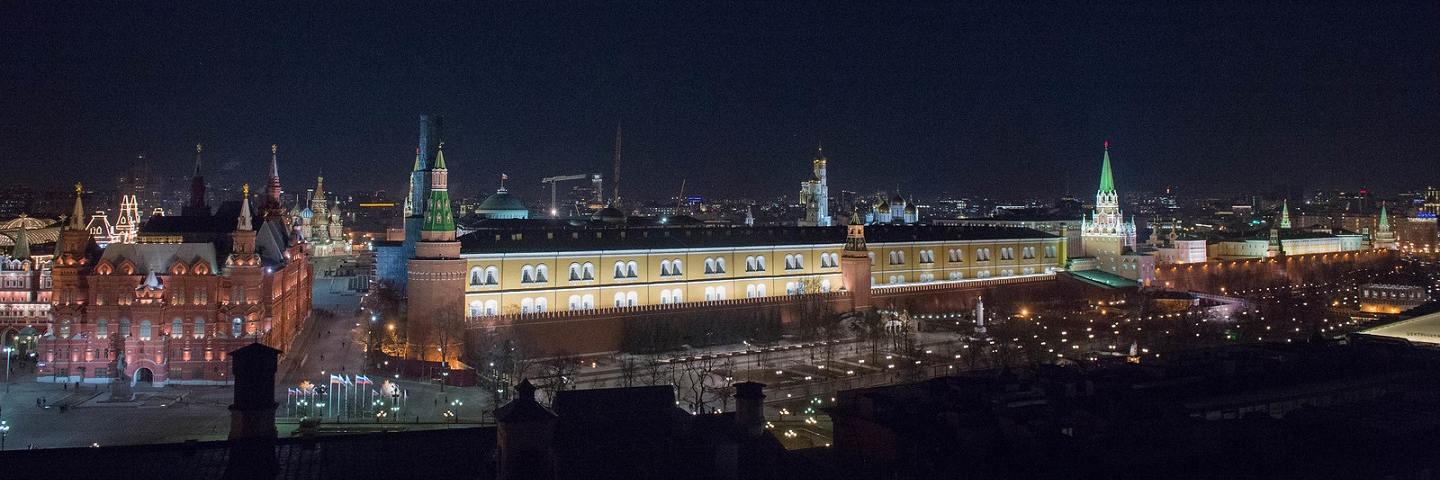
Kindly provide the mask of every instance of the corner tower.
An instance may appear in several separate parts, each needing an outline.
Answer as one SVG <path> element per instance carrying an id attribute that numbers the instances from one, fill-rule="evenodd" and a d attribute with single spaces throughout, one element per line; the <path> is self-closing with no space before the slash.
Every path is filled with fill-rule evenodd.
<path id="1" fill-rule="evenodd" d="M 464 279 L 465 261 L 460 258 L 460 244 L 457 240 L 453 214 L 448 193 L 448 172 L 443 155 L 443 148 L 437 148 L 434 166 L 430 170 L 429 196 L 425 203 L 419 239 L 415 244 L 415 252 L 407 262 L 408 305 L 409 309 L 407 326 L 413 347 L 417 341 L 429 348 L 409 348 L 413 357 L 424 360 L 454 360 L 460 352 L 460 335 L 434 335 L 438 328 L 453 329 L 453 320 L 464 319 Z M 448 345 L 435 345 L 437 339 L 444 339 Z"/>

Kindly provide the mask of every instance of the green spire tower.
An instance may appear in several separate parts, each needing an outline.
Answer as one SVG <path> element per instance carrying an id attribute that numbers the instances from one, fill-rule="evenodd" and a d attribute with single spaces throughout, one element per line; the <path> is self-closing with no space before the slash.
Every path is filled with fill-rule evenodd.
<path id="1" fill-rule="evenodd" d="M 1382 207 L 1379 218 L 1378 223 L 1378 228 L 1380 232 L 1389 232 L 1391 228 L 1386 207 L 1382 201 Z"/>
<path id="2" fill-rule="evenodd" d="M 443 141 L 438 148 L 434 164 L 431 170 L 431 190 L 424 213 L 424 221 L 422 225 L 422 239 L 434 239 L 442 241 L 450 241 L 454 239 L 455 233 L 455 227 L 448 190 L 448 174 L 443 155 Z"/>
<path id="3" fill-rule="evenodd" d="M 1108 140 L 1105 144 L 1105 150 L 1103 159 L 1099 190 L 1102 193 L 1115 191 L 1112 173 L 1111 162 L 1108 153 Z"/>
<path id="4" fill-rule="evenodd" d="M 1282 211 L 1280 223 L 1279 228 L 1286 229 L 1292 228 L 1288 207 L 1288 200 L 1285 200 L 1282 207 Z"/>

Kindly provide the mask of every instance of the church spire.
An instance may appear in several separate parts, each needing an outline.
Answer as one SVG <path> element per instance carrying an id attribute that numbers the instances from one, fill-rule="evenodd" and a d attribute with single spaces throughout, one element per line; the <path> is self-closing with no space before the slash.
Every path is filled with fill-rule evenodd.
<path id="1" fill-rule="evenodd" d="M 1283 202 L 1281 217 L 1279 228 L 1286 229 L 1292 228 L 1289 212 L 1288 205 L 1288 198 Z"/>
<path id="2" fill-rule="evenodd" d="M 1105 150 L 1103 159 L 1099 190 L 1102 192 L 1110 192 L 1115 190 L 1110 159 L 1108 153 L 1108 140 L 1104 144 Z"/>

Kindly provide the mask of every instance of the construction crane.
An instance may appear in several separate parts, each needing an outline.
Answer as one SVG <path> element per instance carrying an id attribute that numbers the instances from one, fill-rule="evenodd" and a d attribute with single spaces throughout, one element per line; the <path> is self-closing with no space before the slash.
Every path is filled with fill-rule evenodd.
<path id="1" fill-rule="evenodd" d="M 557 201 L 557 182 L 588 179 L 591 176 L 587 174 L 579 174 L 577 175 L 570 175 L 547 177 L 541 180 L 542 184 L 550 183 L 551 196 L 550 211 L 552 218 L 558 218 Z"/>

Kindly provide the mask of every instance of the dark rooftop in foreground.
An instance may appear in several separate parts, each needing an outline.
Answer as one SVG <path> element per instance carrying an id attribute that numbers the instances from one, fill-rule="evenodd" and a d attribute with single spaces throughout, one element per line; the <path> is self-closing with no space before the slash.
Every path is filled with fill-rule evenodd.
<path id="1" fill-rule="evenodd" d="M 513 252 L 714 248 L 780 245 L 840 244 L 844 242 L 846 234 L 845 226 L 831 227 L 722 227 L 586 228 L 539 228 L 500 232 L 485 230 L 476 231 L 460 237 L 463 253 L 509 253 Z M 881 226 L 866 226 L 866 241 L 872 243 L 889 243 L 894 242 L 1023 239 L 1056 238 L 1050 234 L 1029 228 L 981 226 Z"/>

